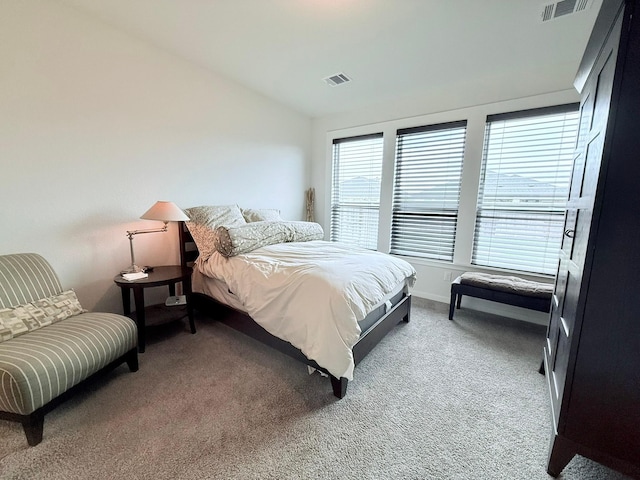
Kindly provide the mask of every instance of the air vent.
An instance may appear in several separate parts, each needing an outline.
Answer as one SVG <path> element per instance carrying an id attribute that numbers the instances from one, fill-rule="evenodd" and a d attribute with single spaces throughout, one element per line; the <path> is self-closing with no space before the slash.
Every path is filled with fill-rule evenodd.
<path id="1" fill-rule="evenodd" d="M 542 7 L 540 17 L 542 22 L 546 22 L 575 13 L 586 10 L 591 7 L 592 0 L 560 0 L 556 2 L 544 4 Z"/>
<path id="2" fill-rule="evenodd" d="M 323 79 L 327 84 L 331 86 L 335 86 L 343 84 L 351 81 L 352 80 L 343 73 L 338 73 L 333 75 L 332 75 Z"/>

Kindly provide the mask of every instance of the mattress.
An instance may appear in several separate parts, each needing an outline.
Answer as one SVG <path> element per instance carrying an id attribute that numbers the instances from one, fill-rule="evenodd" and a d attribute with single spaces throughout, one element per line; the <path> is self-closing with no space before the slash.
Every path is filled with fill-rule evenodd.
<path id="1" fill-rule="evenodd" d="M 248 314 L 241 302 L 229 289 L 229 288 L 223 281 L 209 277 L 200 272 L 196 266 L 193 271 L 192 280 L 192 288 L 193 292 L 204 294 L 229 307 L 242 312 Z M 361 332 L 367 331 L 377 320 L 383 316 L 399 301 L 403 298 L 406 287 L 406 282 L 402 281 L 385 298 L 372 308 L 362 320 L 358 321 Z"/>

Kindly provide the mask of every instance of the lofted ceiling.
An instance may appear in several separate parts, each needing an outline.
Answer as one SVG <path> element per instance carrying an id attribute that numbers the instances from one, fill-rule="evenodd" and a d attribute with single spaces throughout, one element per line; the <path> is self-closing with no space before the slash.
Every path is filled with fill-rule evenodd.
<path id="1" fill-rule="evenodd" d="M 450 85 L 473 89 L 474 79 L 507 78 L 515 72 L 557 72 L 563 89 L 570 88 L 602 0 L 589 0 L 590 8 L 545 22 L 540 17 L 545 2 L 537 0 L 58 0 L 121 30 L 222 75 L 311 117 L 316 117 L 363 108 L 426 91 L 438 91 Z M 336 87 L 328 86 L 322 79 L 337 73 L 345 73 L 353 81 Z"/>

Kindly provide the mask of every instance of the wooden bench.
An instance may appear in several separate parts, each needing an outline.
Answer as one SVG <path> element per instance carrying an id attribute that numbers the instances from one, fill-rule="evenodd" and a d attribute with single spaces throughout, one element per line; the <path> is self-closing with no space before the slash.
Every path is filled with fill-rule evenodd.
<path id="1" fill-rule="evenodd" d="M 475 273 L 467 272 L 456 278 L 451 284 L 451 296 L 449 312 L 449 319 L 452 320 L 455 308 L 459 309 L 463 295 L 543 312 L 549 312 L 553 293 L 553 285 L 544 283 L 525 280 L 518 277 L 493 275 L 481 273 Z"/>

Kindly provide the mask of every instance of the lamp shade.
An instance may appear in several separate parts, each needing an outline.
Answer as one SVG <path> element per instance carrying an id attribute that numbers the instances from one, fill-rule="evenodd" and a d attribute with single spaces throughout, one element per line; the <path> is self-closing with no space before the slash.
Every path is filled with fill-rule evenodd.
<path id="1" fill-rule="evenodd" d="M 165 201 L 157 201 L 152 207 L 143 214 L 140 218 L 150 220 L 157 220 L 165 222 L 174 221 L 188 221 L 189 217 L 177 206 L 173 202 Z"/>

